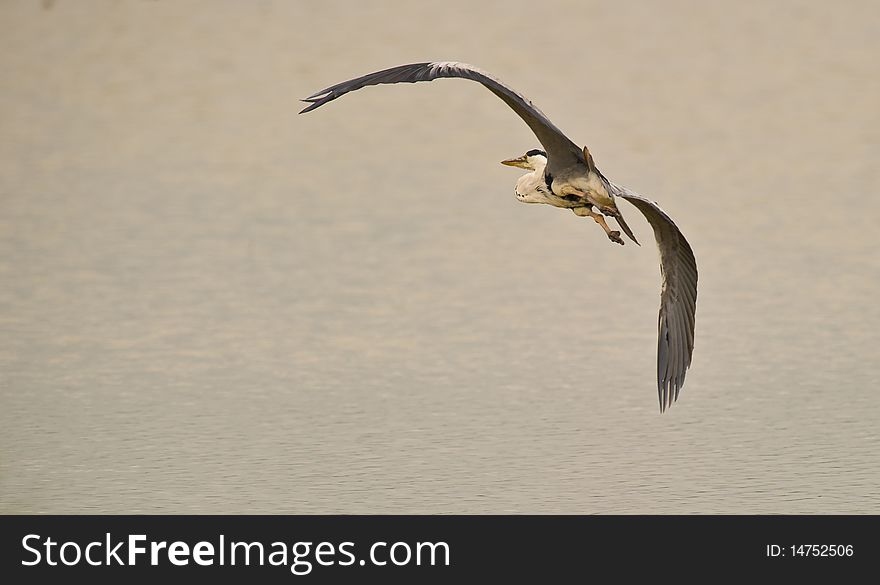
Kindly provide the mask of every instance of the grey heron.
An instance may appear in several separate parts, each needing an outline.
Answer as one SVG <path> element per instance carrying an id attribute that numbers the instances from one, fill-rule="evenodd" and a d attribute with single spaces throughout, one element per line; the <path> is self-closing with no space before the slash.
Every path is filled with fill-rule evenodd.
<path id="1" fill-rule="evenodd" d="M 661 299 L 658 322 L 657 383 L 661 413 L 677 399 L 692 359 L 697 291 L 697 266 L 691 247 L 671 218 L 655 202 L 610 181 L 598 170 L 589 149 L 580 148 L 567 137 L 529 100 L 488 73 L 468 64 L 456 62 L 424 62 L 394 67 L 335 84 L 304 99 L 309 104 L 300 113 L 311 111 L 350 92 L 372 85 L 421 82 L 444 78 L 463 78 L 478 82 L 502 100 L 529 126 L 544 149 L 532 149 L 520 157 L 501 161 L 505 165 L 519 167 L 531 171 L 517 181 L 515 193 L 518 200 L 525 203 L 541 203 L 572 210 L 577 216 L 594 218 L 612 242 L 624 244 L 619 231 L 610 229 L 605 220 L 606 216 L 614 218 L 627 237 L 639 244 L 617 207 L 616 198 L 626 199 L 643 214 L 653 229 L 660 256 L 661 283 Z"/>

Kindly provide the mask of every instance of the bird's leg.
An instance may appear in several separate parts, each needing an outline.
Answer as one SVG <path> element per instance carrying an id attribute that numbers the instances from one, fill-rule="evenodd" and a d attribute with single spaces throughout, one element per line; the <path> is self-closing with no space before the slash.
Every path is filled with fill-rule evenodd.
<path id="1" fill-rule="evenodd" d="M 613 230 L 610 229 L 602 215 L 593 211 L 591 207 L 579 207 L 571 209 L 575 214 L 582 217 L 591 217 L 601 226 L 611 241 L 619 244 L 624 245 L 624 242 L 619 231 Z"/>
<path id="2" fill-rule="evenodd" d="M 608 237 L 611 241 L 619 244 L 624 246 L 624 240 L 620 236 L 620 231 L 615 230 L 611 230 L 607 224 L 604 218 L 601 214 L 592 214 L 593 219 L 601 226 L 606 233 Z"/>
<path id="3" fill-rule="evenodd" d="M 640 245 L 634 234 L 625 221 L 619 210 L 614 206 L 594 205 L 605 217 L 613 217 L 617 222 L 625 233 L 635 244 Z"/>
<path id="4" fill-rule="evenodd" d="M 594 204 L 597 209 L 604 215 L 610 217 L 615 217 L 620 214 L 616 209 L 610 206 L 604 205 L 596 205 Z"/>

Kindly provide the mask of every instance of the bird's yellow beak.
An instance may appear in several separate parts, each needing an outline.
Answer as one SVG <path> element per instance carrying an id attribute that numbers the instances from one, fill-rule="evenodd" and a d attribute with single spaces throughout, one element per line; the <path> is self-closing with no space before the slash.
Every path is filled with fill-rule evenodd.
<path id="1" fill-rule="evenodd" d="M 524 155 L 519 157 L 502 161 L 501 160 L 501 164 L 508 166 L 523 168 L 531 171 L 531 167 L 528 165 L 527 156 Z"/>

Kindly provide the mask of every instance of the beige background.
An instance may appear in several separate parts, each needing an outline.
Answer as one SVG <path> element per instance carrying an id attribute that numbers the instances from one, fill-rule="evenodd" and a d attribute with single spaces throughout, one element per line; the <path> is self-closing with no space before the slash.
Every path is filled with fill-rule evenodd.
<path id="1" fill-rule="evenodd" d="M 0 8 L 0 512 L 256 512 L 879 513 L 880 261 L 878 10 L 877 2 L 408 2 L 9 1 Z M 605 175 L 659 201 L 685 232 L 697 254 L 700 276 L 695 360 L 679 403 L 660 416 L 654 380 L 659 279 L 655 247 L 612 246 L 594 223 L 548 207 L 520 205 L 512 195 L 517 172 L 497 163 L 538 145 L 525 126 L 490 93 L 466 80 L 366 89 L 303 117 L 297 99 L 338 81 L 396 64 L 433 59 L 466 61 L 488 69 L 527 95 L 578 143 L 588 144 Z M 638 236 L 650 243 L 651 231 L 634 208 L 621 204 Z"/>

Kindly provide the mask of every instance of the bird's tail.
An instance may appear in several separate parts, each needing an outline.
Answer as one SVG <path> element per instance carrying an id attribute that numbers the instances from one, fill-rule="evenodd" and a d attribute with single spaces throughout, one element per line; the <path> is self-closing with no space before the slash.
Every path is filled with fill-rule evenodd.
<path id="1" fill-rule="evenodd" d="M 613 216 L 618 224 L 627 236 L 635 243 L 640 246 L 632 231 L 626 223 L 621 213 L 617 209 L 616 212 Z"/>

